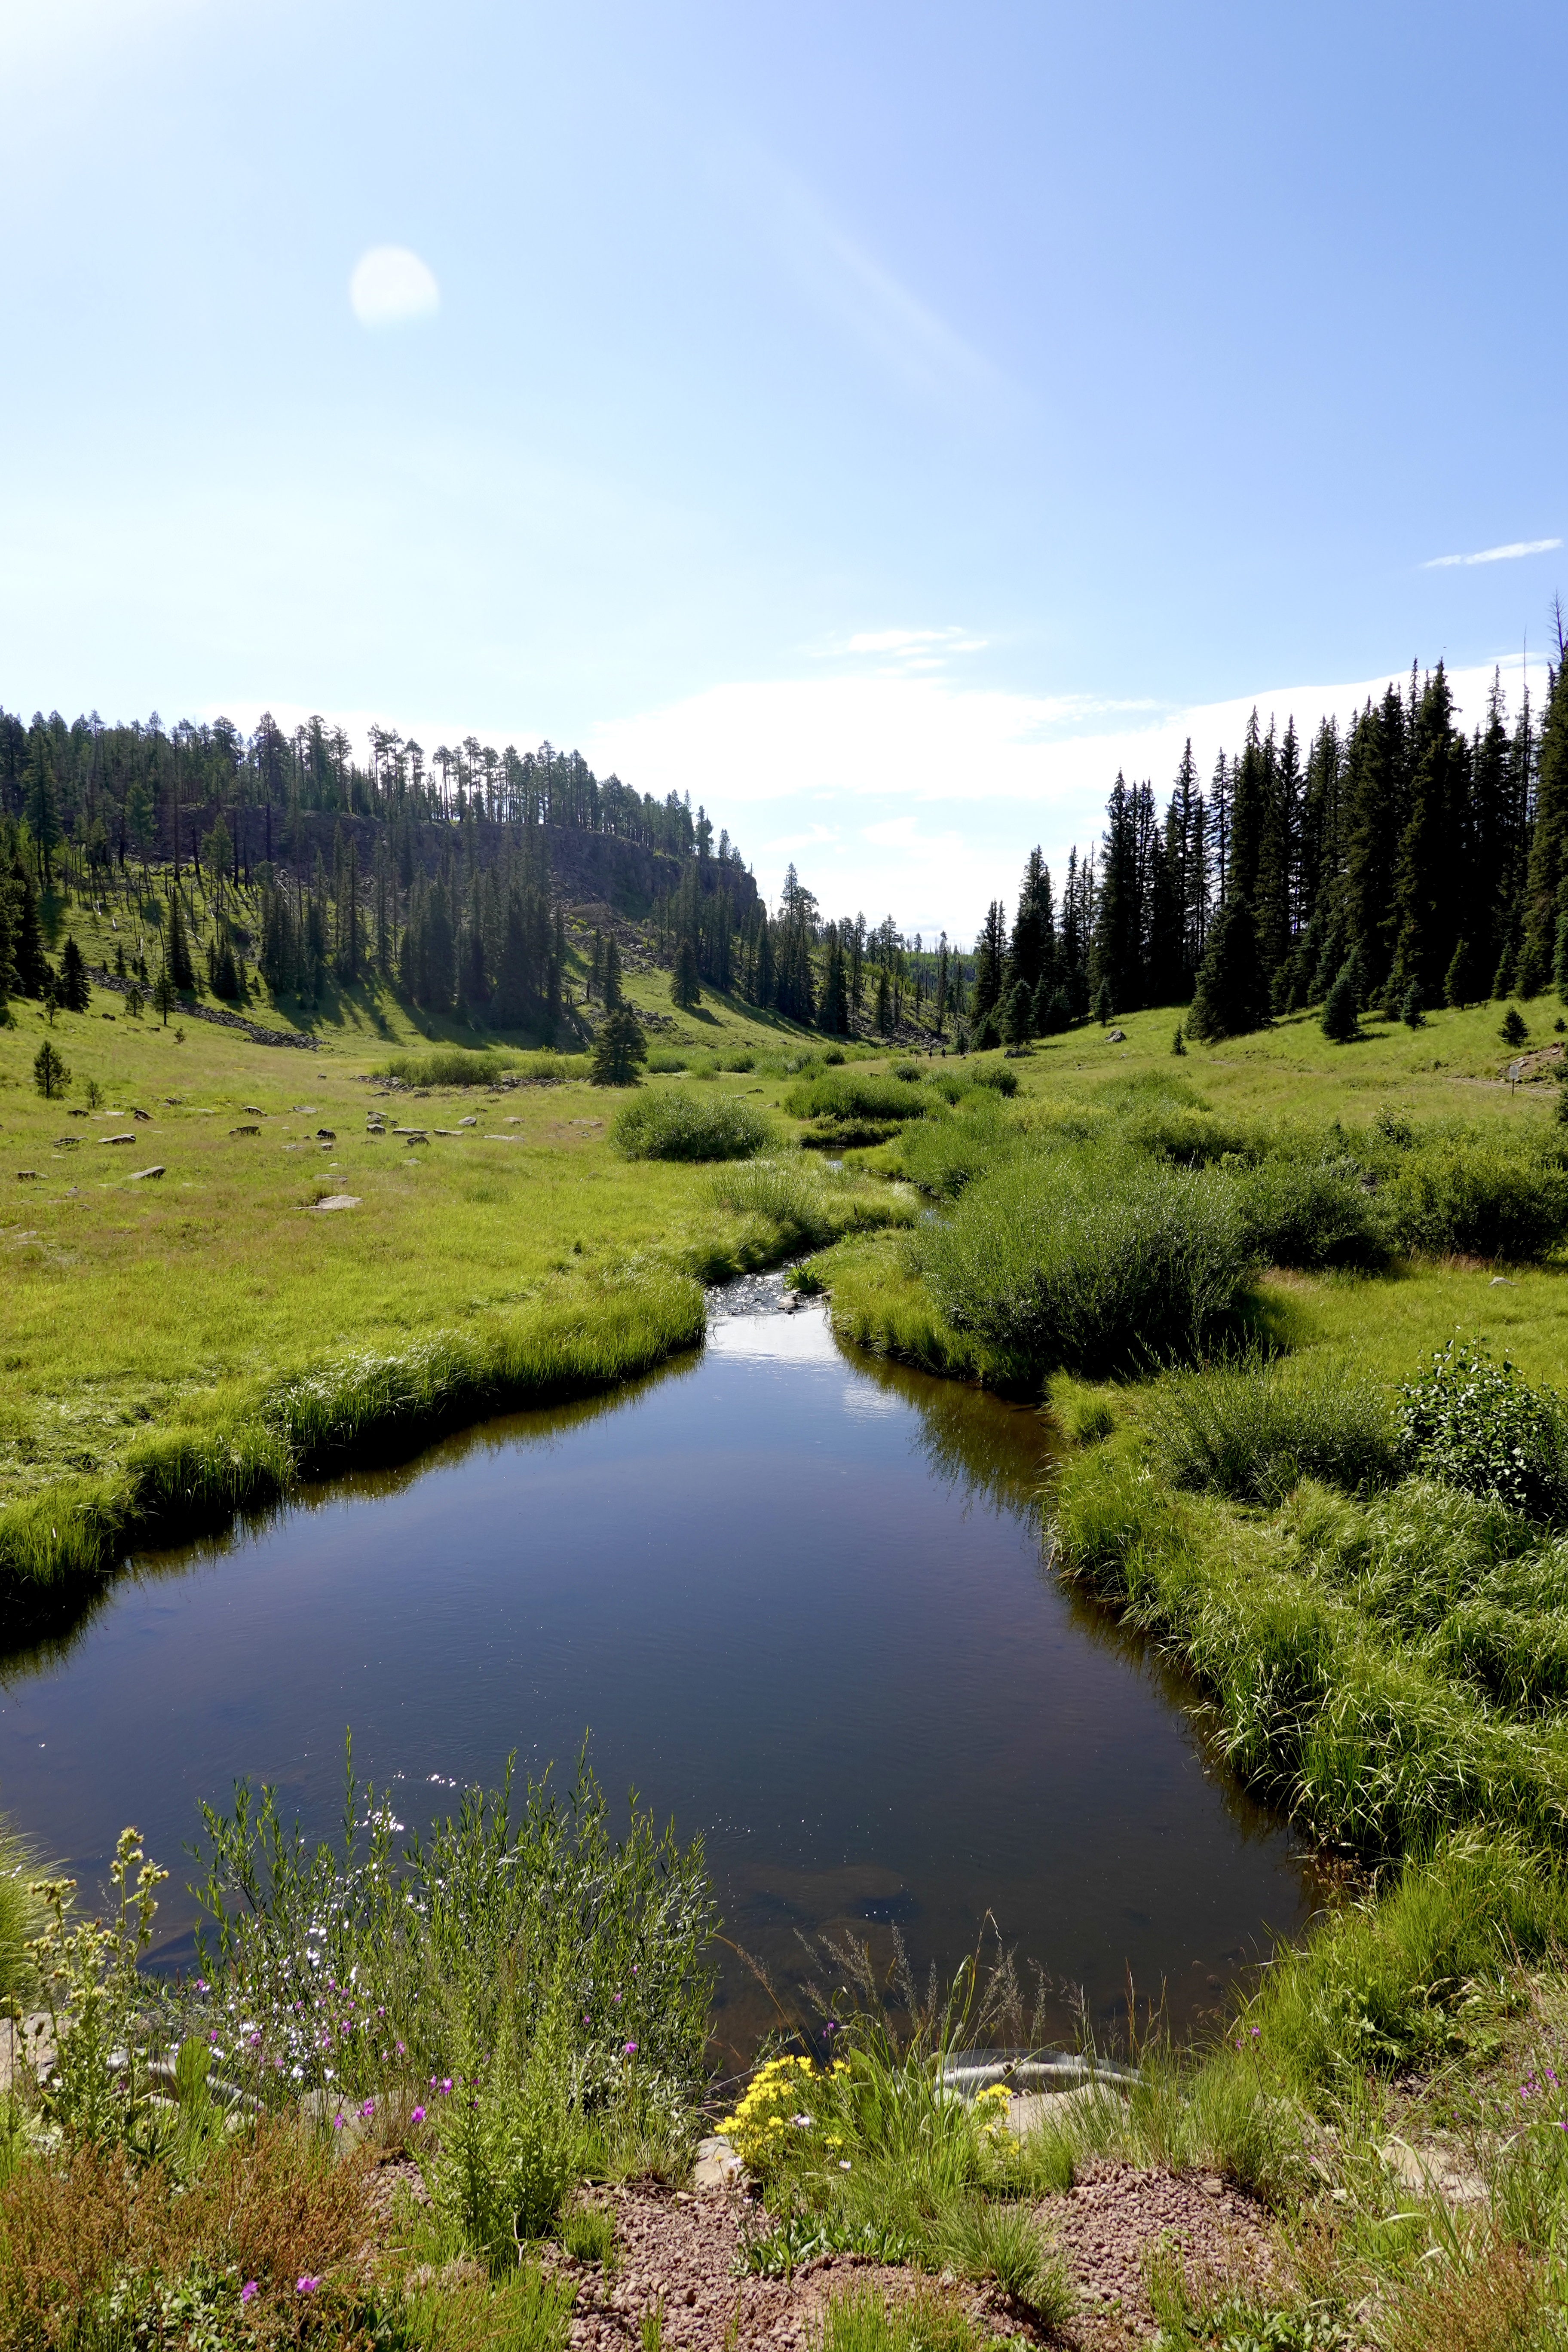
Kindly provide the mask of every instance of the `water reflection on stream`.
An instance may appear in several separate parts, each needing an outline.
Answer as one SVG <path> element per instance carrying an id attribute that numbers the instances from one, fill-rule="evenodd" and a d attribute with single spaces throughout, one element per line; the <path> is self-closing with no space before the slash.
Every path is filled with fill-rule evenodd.
<path id="1" fill-rule="evenodd" d="M 1225 1780 L 1182 1707 L 1181 1688 L 1043 1570 L 1034 1495 L 1050 1465 L 1036 1412 L 836 1347 L 820 1307 L 779 1313 L 777 1285 L 752 1285 L 715 1317 L 705 1352 L 607 1401 L 499 1420 L 431 1449 L 402 1470 L 338 1481 L 223 1541 L 139 1561 L 67 1643 L 14 1656 L 0 1672 L 0 1803 L 93 1887 L 126 1820 L 175 1871 L 160 1921 L 177 1957 L 192 1920 L 178 1864 L 202 1797 L 224 1801 L 235 1774 L 274 1780 L 314 1834 L 339 1820 L 345 1725 L 359 1769 L 393 1785 L 399 1818 L 421 1826 L 461 1782 L 570 1765 L 589 1726 L 595 1766 L 612 1792 L 631 1783 L 685 1834 L 703 1832 L 729 1933 L 787 1979 L 808 1972 L 795 1930 L 853 1927 L 886 1955 L 896 1923 L 918 1966 L 955 1964 L 990 1908 L 1011 1943 L 1109 2016 L 1131 1974 L 1183 2022 L 1277 1934 L 1300 1930 L 1316 1890 L 1285 1832 Z M 721 1987 L 721 2040 L 742 2049 L 767 2020 L 752 1981 L 730 1963 Z"/>

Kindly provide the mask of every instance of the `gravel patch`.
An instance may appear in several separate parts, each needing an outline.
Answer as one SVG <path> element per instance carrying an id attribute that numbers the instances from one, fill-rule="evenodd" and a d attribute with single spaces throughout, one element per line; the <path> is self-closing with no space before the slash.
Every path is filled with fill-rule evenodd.
<path id="1" fill-rule="evenodd" d="M 1071 2191 L 1037 2208 L 1042 2226 L 1061 2249 L 1081 2298 L 1081 2312 L 1065 2339 L 1091 2352 L 1108 2352 L 1147 2342 L 1154 2325 L 1144 2285 L 1144 2263 L 1151 2250 L 1173 2248 L 1190 2270 L 1214 2277 L 1234 2278 L 1237 2285 L 1259 2283 L 1272 2269 L 1270 2244 L 1262 2208 L 1215 2176 L 1140 2170 L 1125 2164 L 1101 2159 L 1085 2163 Z"/>

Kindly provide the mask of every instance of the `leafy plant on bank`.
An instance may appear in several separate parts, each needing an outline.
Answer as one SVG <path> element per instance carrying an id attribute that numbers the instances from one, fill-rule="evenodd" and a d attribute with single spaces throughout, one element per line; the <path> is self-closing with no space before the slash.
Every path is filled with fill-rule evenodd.
<path id="1" fill-rule="evenodd" d="M 1557 1520 L 1568 1514 L 1568 1435 L 1561 1402 L 1552 1393 L 1532 1389 L 1507 1357 L 1495 1362 L 1483 1345 L 1454 1338 L 1434 1355 L 1427 1373 L 1402 1387 L 1399 1440 L 1406 1466 L 1425 1475 L 1537 1520 Z"/>

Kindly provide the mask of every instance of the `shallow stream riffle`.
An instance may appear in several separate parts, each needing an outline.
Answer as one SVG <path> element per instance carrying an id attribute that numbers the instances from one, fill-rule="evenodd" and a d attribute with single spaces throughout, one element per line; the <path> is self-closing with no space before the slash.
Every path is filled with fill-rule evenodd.
<path id="1" fill-rule="evenodd" d="M 0 1670 L 0 1805 L 96 1894 L 122 1823 L 136 1823 L 152 1855 L 174 1867 L 158 1921 L 164 1964 L 189 1956 L 199 1800 L 226 1805 L 236 1776 L 272 1781 L 311 1835 L 332 1835 L 341 1818 L 345 1729 L 358 1771 L 390 1790 L 398 1819 L 421 1828 L 468 1782 L 496 1783 L 514 1751 L 520 1774 L 571 1776 L 585 1734 L 600 1780 L 704 1837 L 725 1925 L 715 2027 L 719 2053 L 743 2060 L 776 2013 L 732 1945 L 763 1963 L 781 1990 L 827 1976 L 801 1939 L 854 1935 L 887 1967 L 898 1931 L 918 1975 L 951 1971 L 995 1921 L 1056 2039 L 1076 2032 L 1079 2000 L 1102 2035 L 1123 2012 L 1129 1983 L 1187 2027 L 1279 1937 L 1300 1933 L 1320 1890 L 1288 1832 L 1226 1778 L 1181 1683 L 1058 1581 L 1042 1559 L 1040 1497 L 1052 1470 L 1050 1427 L 1035 1410 L 839 1347 L 824 1309 L 765 1276 L 714 1294 L 704 1350 L 605 1400 L 498 1419 L 430 1448 L 402 1467 L 323 1485 L 217 1541 L 136 1559 L 68 1639 L 10 1654 Z"/>

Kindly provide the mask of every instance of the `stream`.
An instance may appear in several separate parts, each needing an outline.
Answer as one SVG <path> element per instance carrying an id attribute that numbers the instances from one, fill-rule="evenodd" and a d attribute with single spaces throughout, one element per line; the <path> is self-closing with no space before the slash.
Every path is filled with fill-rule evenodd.
<path id="1" fill-rule="evenodd" d="M 398 1820 L 421 1828 L 468 1783 L 553 1769 L 569 1781 L 581 1742 L 613 1798 L 627 1790 L 705 1843 L 728 1937 L 763 1962 L 782 1988 L 815 1975 L 800 1937 L 856 1935 L 885 1967 L 900 1936 L 918 1975 L 951 1972 L 992 1918 L 1041 1992 L 1048 2032 L 1070 2039 L 1079 2000 L 1101 2032 L 1123 2012 L 1129 1980 L 1183 2030 L 1214 2009 L 1239 1971 L 1303 1927 L 1321 1894 L 1309 1856 L 1225 1774 L 1178 1679 L 1058 1580 L 1044 1562 L 1038 1491 L 1051 1472 L 1050 1428 L 1034 1410 L 840 1348 L 819 1305 L 791 1307 L 776 1276 L 717 1294 L 704 1350 L 604 1400 L 489 1421 L 398 1467 L 313 1488 L 221 1538 L 135 1559 L 70 1636 L 0 1659 L 0 1802 L 93 1895 L 125 1822 L 172 1872 L 158 1920 L 163 1964 L 190 1958 L 198 1800 L 226 1804 L 236 1775 L 274 1781 L 311 1835 L 332 1835 L 341 1818 L 346 1727 L 357 1772 L 389 1789 Z M 715 2022 L 718 2050 L 742 2061 L 773 2016 L 755 1978 L 724 1948 Z"/>

